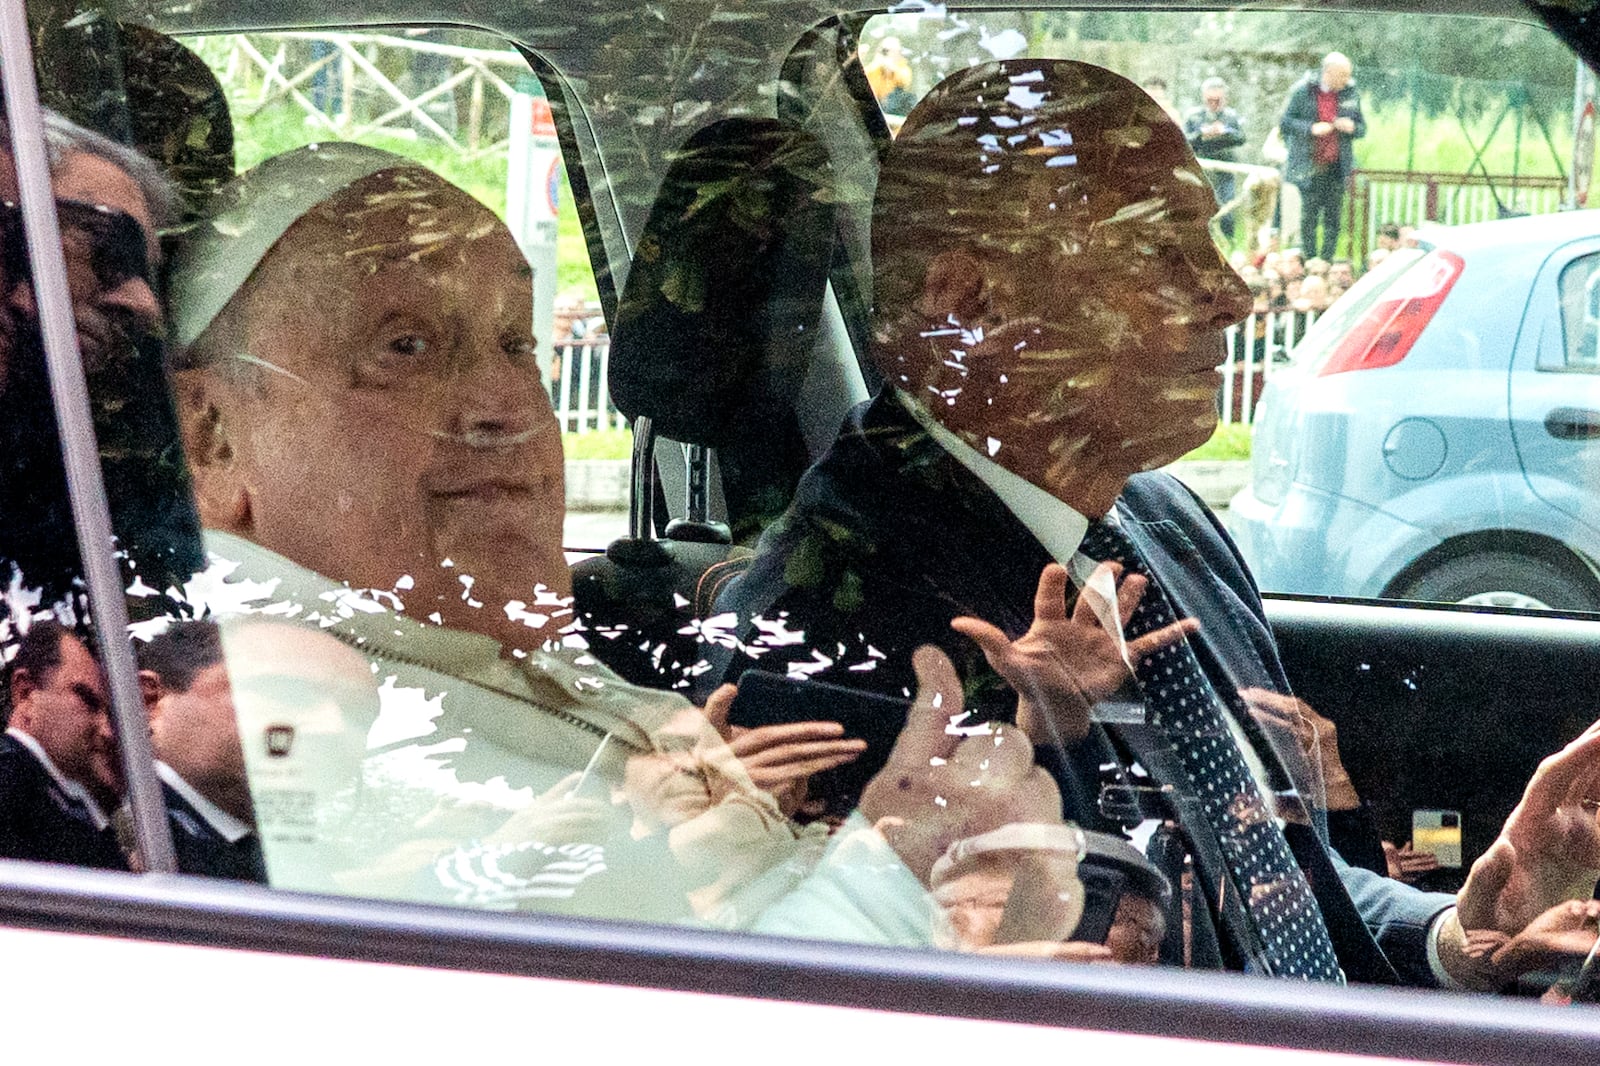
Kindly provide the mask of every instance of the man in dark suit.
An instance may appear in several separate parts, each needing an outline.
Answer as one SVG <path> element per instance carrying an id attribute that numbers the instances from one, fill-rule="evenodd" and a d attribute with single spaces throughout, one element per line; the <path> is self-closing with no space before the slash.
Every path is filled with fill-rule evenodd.
<path id="1" fill-rule="evenodd" d="M 735 680 L 745 667 L 802 673 L 905 697 L 914 689 L 908 653 L 923 642 L 947 648 L 962 674 L 969 708 L 1016 717 L 1042 747 L 1053 743 L 1067 816 L 1093 826 L 1139 819 L 1105 807 L 1107 782 L 1122 796 L 1161 796 L 1155 819 L 1180 822 L 1219 935 L 1218 963 L 1287 976 L 1423 984 L 1495 980 L 1470 958 L 1452 897 L 1419 893 L 1331 857 L 1317 834 L 1316 794 L 1301 780 L 1302 833 L 1270 794 L 1287 786 L 1244 706 L 1252 689 L 1288 690 L 1251 576 L 1215 518 L 1170 476 L 1147 473 L 1203 443 L 1214 426 L 1221 330 L 1249 312 L 1249 293 L 1212 244 L 1206 225 L 1215 203 L 1182 133 L 1138 87 L 1103 69 L 1066 61 L 1024 60 L 975 67 L 948 78 L 913 111 L 883 162 L 874 210 L 874 360 L 888 383 L 801 484 L 792 508 L 718 606 L 738 613 L 741 642 L 705 679 Z M 1460 911 L 1482 921 L 1505 885 L 1541 883 L 1506 908 L 1500 930 L 1512 934 L 1559 895 L 1547 874 L 1558 820 L 1552 807 L 1527 822 L 1523 849 L 1504 859 L 1527 873 L 1469 880 Z M 1593 762 L 1600 740 L 1563 756 Z"/>
<path id="2" fill-rule="evenodd" d="M 1245 142 L 1242 120 L 1236 109 L 1228 105 L 1228 87 L 1223 79 L 1214 76 L 1206 79 L 1201 86 L 1202 104 L 1187 111 L 1184 121 L 1185 135 L 1198 158 L 1230 163 L 1237 162 L 1237 151 Z M 1208 176 L 1216 192 L 1219 203 L 1226 204 L 1233 199 L 1236 185 L 1235 173 L 1227 170 L 1208 170 Z M 1222 233 L 1231 240 L 1233 233 L 1233 216 L 1231 212 L 1220 219 Z"/>
<path id="3" fill-rule="evenodd" d="M 1324 56 L 1319 73 L 1311 73 L 1294 86 L 1287 99 L 1278 125 L 1288 151 L 1284 179 L 1300 189 L 1302 250 L 1307 257 L 1320 257 L 1330 261 L 1336 258 L 1346 186 L 1354 169 L 1353 141 L 1365 135 L 1366 125 L 1357 90 L 1353 82 L 1351 60 L 1337 51 Z"/>
<path id="4" fill-rule="evenodd" d="M 0 736 L 0 857 L 126 870 L 128 866 L 118 846 L 107 810 L 115 805 L 122 787 L 103 671 L 82 641 L 54 621 L 39 621 L 29 628 L 10 666 L 11 715 L 4 736 Z"/>
<path id="5" fill-rule="evenodd" d="M 268 882 L 246 774 L 230 684 L 217 625 L 202 620 L 176 623 L 140 649 L 141 681 L 151 721 L 152 737 L 180 871 L 262 883 Z"/>

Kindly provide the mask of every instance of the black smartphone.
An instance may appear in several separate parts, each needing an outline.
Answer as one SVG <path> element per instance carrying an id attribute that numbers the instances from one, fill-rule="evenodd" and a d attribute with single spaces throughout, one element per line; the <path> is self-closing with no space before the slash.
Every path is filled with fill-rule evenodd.
<path id="1" fill-rule="evenodd" d="M 844 815 L 853 810 L 866 783 L 884 766 L 909 714 L 910 699 L 898 699 L 840 685 L 749 669 L 739 678 L 737 695 L 729 711 L 730 725 L 751 727 L 811 721 L 835 721 L 843 725 L 847 736 L 867 741 L 867 750 L 855 761 L 811 778 L 810 797 L 825 801 L 829 815 Z"/>

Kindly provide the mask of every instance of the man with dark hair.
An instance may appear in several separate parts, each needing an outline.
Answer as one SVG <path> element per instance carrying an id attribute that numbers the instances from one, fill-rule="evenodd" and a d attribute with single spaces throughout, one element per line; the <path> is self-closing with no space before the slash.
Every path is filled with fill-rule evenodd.
<path id="1" fill-rule="evenodd" d="M 27 632 L 10 667 L 11 719 L 0 741 L 0 857 L 75 864 L 110 869 L 128 869 L 106 811 L 117 804 L 122 782 L 105 681 L 99 664 L 84 643 L 55 621 L 38 621 Z"/>
<path id="2" fill-rule="evenodd" d="M 140 652 L 140 678 L 151 723 L 151 735 L 180 869 L 185 872 L 266 883 L 267 877 L 259 839 L 254 828 L 254 815 L 229 678 L 218 628 L 209 621 L 179 622 L 151 640 Z"/>

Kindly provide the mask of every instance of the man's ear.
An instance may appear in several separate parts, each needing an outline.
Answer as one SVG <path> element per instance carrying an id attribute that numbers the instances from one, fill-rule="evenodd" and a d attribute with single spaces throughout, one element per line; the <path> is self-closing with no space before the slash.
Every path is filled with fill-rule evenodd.
<path id="1" fill-rule="evenodd" d="M 152 727 L 160 715 L 159 704 L 165 692 L 159 675 L 152 670 L 139 670 L 138 677 L 142 698 L 148 719 Z"/>
<path id="2" fill-rule="evenodd" d="M 31 724 L 31 713 L 27 702 L 39 687 L 31 671 L 25 668 L 14 668 L 9 683 L 9 690 L 11 713 L 7 724 L 28 731 Z"/>
<path id="3" fill-rule="evenodd" d="M 229 532 L 246 533 L 250 526 L 250 493 L 242 475 L 233 438 L 234 427 L 240 424 L 237 391 L 219 380 L 213 372 L 202 369 L 181 371 L 175 377 L 179 417 L 184 447 L 189 461 L 202 525 Z"/>
<path id="4" fill-rule="evenodd" d="M 978 259 L 962 250 L 940 252 L 930 261 L 924 280 L 918 310 L 928 319 L 943 322 L 953 319 L 959 322 L 975 320 L 988 311 L 986 292 L 988 279 L 984 266 Z"/>

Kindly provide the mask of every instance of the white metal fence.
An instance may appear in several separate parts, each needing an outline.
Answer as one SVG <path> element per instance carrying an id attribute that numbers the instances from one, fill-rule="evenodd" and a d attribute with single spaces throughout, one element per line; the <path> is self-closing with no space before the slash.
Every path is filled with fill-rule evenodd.
<path id="1" fill-rule="evenodd" d="M 563 433 L 579 434 L 609 429 L 626 429 L 626 419 L 610 401 L 608 377 L 609 336 L 599 335 L 594 337 L 571 341 L 556 346 L 549 384 L 552 402 Z"/>
<path id="2" fill-rule="evenodd" d="M 1249 424 L 1253 421 L 1260 393 L 1276 365 L 1287 361 L 1289 351 L 1295 346 L 1318 317 L 1318 311 L 1290 311 L 1250 314 L 1244 321 L 1228 328 L 1224 335 L 1227 356 L 1222 368 L 1221 421 L 1225 424 Z"/>
<path id="3" fill-rule="evenodd" d="M 1516 175 L 1456 174 L 1358 169 L 1353 176 L 1348 211 L 1352 241 L 1352 257 L 1359 261 L 1375 246 L 1377 229 L 1388 222 L 1417 225 L 1428 221 L 1451 226 L 1491 220 L 1514 214 L 1548 214 L 1561 210 L 1568 191 L 1565 177 L 1545 175 Z"/>
<path id="4" fill-rule="evenodd" d="M 507 109 L 515 91 L 509 80 L 528 71 L 527 60 L 514 50 L 461 47 L 425 37 L 380 33 L 341 33 L 320 31 L 268 33 L 187 39 L 218 73 L 236 116 L 250 117 L 282 99 L 290 101 L 304 116 L 307 124 L 342 139 L 355 140 L 376 132 L 429 137 L 449 146 L 468 158 L 504 152 L 508 144 Z M 466 96 L 465 108 L 458 121 L 457 90 Z M 492 108 L 489 101 L 497 97 L 503 102 Z"/>
<path id="5" fill-rule="evenodd" d="M 1317 312 L 1284 311 L 1254 314 L 1224 332 L 1227 357 L 1222 369 L 1221 420 L 1229 424 L 1250 424 L 1254 419 L 1259 394 L 1276 366 L 1285 362 L 1290 351 L 1318 316 Z M 563 432 L 578 434 L 626 427 L 626 419 L 610 401 L 608 377 L 609 336 L 602 335 L 557 345 L 549 384 L 552 402 Z"/>

